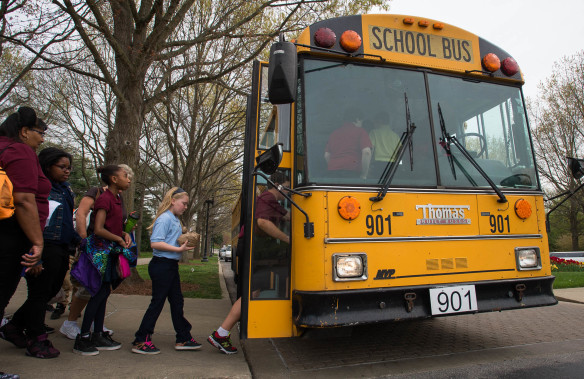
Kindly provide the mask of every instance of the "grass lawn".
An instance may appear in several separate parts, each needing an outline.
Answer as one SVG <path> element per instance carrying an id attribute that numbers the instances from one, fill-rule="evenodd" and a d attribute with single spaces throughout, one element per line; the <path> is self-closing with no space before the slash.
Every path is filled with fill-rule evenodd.
<path id="1" fill-rule="evenodd" d="M 555 271 L 551 273 L 556 277 L 553 286 L 554 289 L 569 288 L 580 287 L 584 287 L 584 271 L 576 272 Z"/>
<path id="2" fill-rule="evenodd" d="M 217 257 L 211 257 L 208 262 L 201 262 L 200 259 L 193 260 L 188 263 L 183 263 L 179 264 L 179 271 L 183 288 L 183 294 L 185 298 L 196 298 L 217 299 L 221 299 L 221 289 L 219 280 L 218 263 Z M 148 273 L 148 265 L 138 265 L 137 269 L 142 279 L 150 280 Z"/>
<path id="3" fill-rule="evenodd" d="M 139 254 L 139 258 L 151 258 L 153 253 L 150 251 L 141 251 Z"/>

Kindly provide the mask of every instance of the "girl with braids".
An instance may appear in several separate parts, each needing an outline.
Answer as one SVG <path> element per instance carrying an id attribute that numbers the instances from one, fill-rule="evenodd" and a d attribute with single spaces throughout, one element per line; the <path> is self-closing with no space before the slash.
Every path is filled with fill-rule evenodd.
<path id="1" fill-rule="evenodd" d="M 147 268 L 152 281 L 152 300 L 135 335 L 132 351 L 134 353 L 151 355 L 161 353 L 151 341 L 151 336 L 154 332 L 155 325 L 167 298 L 170 304 L 171 316 L 176 335 L 175 350 L 198 350 L 202 346 L 194 340 L 190 332 L 191 325 L 184 316 L 184 298 L 181 290 L 178 263 L 183 252 L 195 248 L 185 243 L 179 246 L 177 239 L 182 235 L 182 227 L 179 218 L 186 210 L 189 198 L 188 194 L 181 188 L 175 187 L 167 192 L 157 211 L 153 224 L 148 228 L 152 230 L 151 239 L 151 245 L 153 249 L 153 257 Z"/>
<path id="2" fill-rule="evenodd" d="M 116 165 L 108 165 L 97 170 L 101 175 L 101 180 L 107 184 L 107 190 L 96 199 L 91 217 L 94 222 L 94 232 L 82 242 L 81 250 L 99 272 L 101 276 L 101 286 L 90 299 L 86 307 L 80 333 L 76 338 L 73 351 L 78 354 L 85 355 L 98 355 L 100 350 L 116 350 L 121 348 L 121 344 L 111 338 L 111 335 L 103 330 L 107 300 L 113 285 L 114 289 L 121 281 L 116 269 L 116 265 L 119 254 L 123 254 L 128 260 L 134 260 L 132 254 L 127 248 L 131 242 L 130 236 L 122 230 L 124 221 L 122 210 L 121 192 L 128 189 L 131 182 L 127 172 L 122 168 Z M 90 326 L 94 323 L 94 333 L 90 334 Z"/>
<path id="3" fill-rule="evenodd" d="M 27 280 L 28 290 L 27 300 L 16 312 L 10 321 L 0 328 L 0 337 L 21 348 L 26 348 L 26 355 L 41 358 L 54 358 L 60 354 L 47 338 L 44 322 L 46 303 L 42 286 L 43 282 L 39 275 L 42 271 L 41 258 L 44 246 L 42 231 L 49 213 L 48 198 L 52 183 L 44 176 L 35 152 L 42 142 L 47 128 L 45 123 L 37 117 L 35 111 L 28 107 L 20 107 L 17 112 L 10 115 L 0 126 L 0 165 L 6 172 L 13 185 L 13 196 L 15 208 L 14 215 L 6 219 L 0 220 L 0 282 L 0 317 L 3 316 L 5 308 L 16 289 L 23 271 Z"/>

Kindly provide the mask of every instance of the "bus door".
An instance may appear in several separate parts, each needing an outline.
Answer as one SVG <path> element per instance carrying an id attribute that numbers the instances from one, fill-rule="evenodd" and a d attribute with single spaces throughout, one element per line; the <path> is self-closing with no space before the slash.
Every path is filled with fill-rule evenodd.
<path id="1" fill-rule="evenodd" d="M 241 206 L 245 209 L 245 237 L 241 279 L 238 284 L 241 288 L 242 298 L 242 311 L 240 327 L 241 338 L 288 337 L 292 335 L 291 297 L 291 246 L 279 239 L 272 236 L 258 225 L 257 218 L 267 219 L 282 232 L 290 236 L 291 231 L 289 215 L 290 206 L 284 198 L 274 194 L 270 186 L 262 175 L 253 175 L 255 159 L 247 159 L 252 155 L 256 157 L 277 143 L 282 143 L 283 157 L 278 169 L 290 183 L 291 163 L 291 120 L 290 105 L 272 105 L 268 100 L 267 86 L 268 70 L 267 64 L 262 62 L 254 62 L 252 92 L 248 103 L 244 163 L 243 194 L 242 199 L 246 204 Z"/>

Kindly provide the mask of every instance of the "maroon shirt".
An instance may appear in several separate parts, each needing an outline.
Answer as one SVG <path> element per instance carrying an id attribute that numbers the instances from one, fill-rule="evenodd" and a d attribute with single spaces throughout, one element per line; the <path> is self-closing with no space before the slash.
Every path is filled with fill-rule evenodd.
<path id="1" fill-rule="evenodd" d="M 49 212 L 48 198 L 51 188 L 51 183 L 44 175 L 40 166 L 38 158 L 33 149 L 24 143 L 16 142 L 10 138 L 4 136 L 0 136 L 0 151 L 6 148 L 0 156 L 0 165 L 6 172 L 8 177 L 13 185 L 13 192 L 28 193 L 35 194 L 35 198 L 38 210 L 41 230 L 44 228 Z"/>
<path id="2" fill-rule="evenodd" d="M 110 232 L 118 236 L 123 237 L 123 216 L 121 196 L 119 195 L 114 195 L 108 188 L 104 193 L 99 196 L 95 202 L 94 207 L 94 211 L 92 215 L 97 213 L 98 209 L 104 209 L 106 212 L 106 219 L 103 227 Z"/>
<path id="3" fill-rule="evenodd" d="M 361 171 L 361 166 L 362 150 L 367 147 L 372 148 L 372 144 L 368 134 L 363 128 L 355 126 L 353 123 L 345 123 L 342 127 L 334 131 L 330 136 L 325 151 L 331 154 L 328 164 L 328 170 L 340 170 Z"/>
<path id="4" fill-rule="evenodd" d="M 256 200 L 256 208 L 254 220 L 257 226 L 257 219 L 264 219 L 268 220 L 272 222 L 279 228 L 283 217 L 287 214 L 287 210 L 283 207 L 280 204 L 272 193 L 268 191 L 265 191 L 258 196 Z M 255 230 L 261 235 L 266 235 L 259 227 Z"/>

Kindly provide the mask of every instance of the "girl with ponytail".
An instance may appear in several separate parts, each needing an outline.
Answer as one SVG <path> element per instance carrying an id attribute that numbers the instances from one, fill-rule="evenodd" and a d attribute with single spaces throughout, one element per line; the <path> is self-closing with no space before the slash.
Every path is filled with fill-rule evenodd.
<path id="1" fill-rule="evenodd" d="M 193 249 L 193 246 L 187 246 L 187 242 L 179 246 L 177 239 L 182 235 L 182 226 L 179 218 L 187 209 L 189 198 L 188 194 L 181 188 L 173 187 L 165 195 L 157 211 L 153 224 L 148 228 L 152 230 L 151 239 L 151 245 L 153 249 L 153 257 L 147 268 L 152 281 L 152 300 L 135 335 L 132 352 L 140 354 L 152 355 L 160 353 L 159 349 L 155 347 L 151 340 L 156 322 L 164 306 L 166 299 L 169 301 L 172 321 L 176 334 L 175 350 L 197 350 L 202 346 L 192 338 L 191 332 L 191 325 L 184 316 L 184 300 L 181 288 L 178 264 L 183 252 Z"/>

